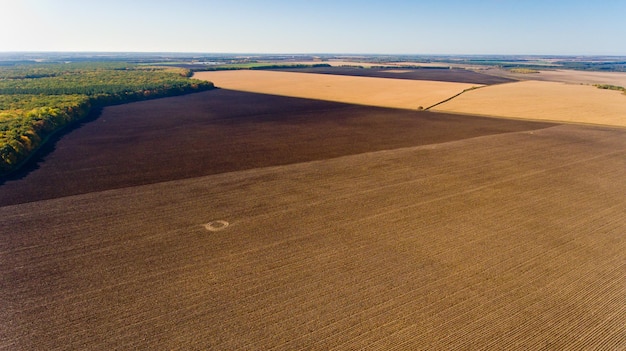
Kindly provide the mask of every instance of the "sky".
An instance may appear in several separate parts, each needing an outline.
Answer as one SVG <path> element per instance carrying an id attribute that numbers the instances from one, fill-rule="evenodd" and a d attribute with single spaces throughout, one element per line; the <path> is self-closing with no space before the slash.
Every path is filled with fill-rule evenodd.
<path id="1" fill-rule="evenodd" d="M 361 0 L 180 0 L 175 1 L 155 0 L 0 0 L 0 52 L 25 51 L 167 52 L 229 53 L 350 54 L 385 54 L 550 55 L 626 55 L 626 0 L 389 0 L 383 1 Z"/>

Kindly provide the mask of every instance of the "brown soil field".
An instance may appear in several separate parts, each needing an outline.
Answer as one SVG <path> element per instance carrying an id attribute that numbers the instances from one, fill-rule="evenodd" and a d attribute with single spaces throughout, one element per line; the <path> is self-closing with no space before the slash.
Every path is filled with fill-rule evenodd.
<path id="1" fill-rule="evenodd" d="M 391 67 L 394 65 L 388 64 L 383 64 L 363 62 L 356 61 L 338 60 L 330 60 L 326 61 L 286 61 L 288 62 L 281 61 L 277 62 L 273 61 L 267 63 L 274 64 L 298 64 L 307 65 L 322 64 L 326 64 L 335 67 L 351 66 L 358 67 L 362 67 L 369 68 L 375 66 L 387 66 Z"/>
<path id="2" fill-rule="evenodd" d="M 430 68 L 445 68 L 454 67 L 457 65 L 455 64 L 436 62 L 427 62 L 407 61 L 403 61 L 401 62 L 393 62 L 388 64 L 391 66 L 405 66 L 409 65 L 414 66 Z"/>
<path id="3" fill-rule="evenodd" d="M 384 68 L 366 68 L 344 67 L 334 67 L 330 68 L 324 67 L 312 67 L 314 68 L 280 69 L 275 69 L 275 71 L 324 74 L 353 76 L 383 78 L 419 80 L 465 83 L 471 84 L 486 85 L 506 83 L 515 81 L 515 79 L 480 73 L 465 69 L 448 69 L 434 68 L 412 69 Z"/>
<path id="4" fill-rule="evenodd" d="M 0 350 L 295 350 L 416 350 L 498 349 L 617 350 L 626 348 L 626 287 L 623 280 L 626 267 L 626 130 L 563 124 L 542 129 L 493 134 L 286 165 L 251 169 L 0 207 Z M 202 127 L 183 123 L 187 115 L 169 116 L 176 127 L 193 129 Z M 430 129 L 454 130 L 460 121 L 430 125 Z M 104 112 L 106 123 L 125 107 L 119 105 Z M 351 148 L 350 139 L 332 139 L 338 148 Z M 239 102 L 260 115 L 264 107 L 243 104 L 249 96 Z M 253 139 L 258 130 L 243 128 L 240 133 Z M 195 95 L 201 105 L 214 92 Z M 143 123 L 164 123 L 160 117 L 142 119 Z M 99 119 L 75 131 L 78 135 L 92 124 L 105 123 Z M 491 119 L 475 119 L 472 123 L 489 125 Z M 149 109 L 153 101 L 131 105 Z M 50 156 L 64 149 L 60 142 Z M 122 139 L 133 137 L 118 129 Z M 119 151 L 117 158 L 134 157 Z M 46 170 L 45 162 L 33 173 Z M 308 115 L 311 121 L 324 113 Z M 193 154 L 192 147 L 179 158 Z M 163 136 L 155 131 L 155 141 Z"/>
<path id="5" fill-rule="evenodd" d="M 368 68 L 375 67 L 391 67 L 404 66 L 408 65 L 415 66 L 431 68 L 447 68 L 454 65 L 445 63 L 441 63 L 431 62 L 428 63 L 424 62 L 415 62 L 411 61 L 399 62 L 377 63 L 353 61 L 337 60 L 330 60 L 326 61 L 302 61 L 292 62 L 295 64 L 303 64 L 307 65 L 320 64 L 327 64 L 334 67 L 338 67 L 351 66 Z"/>
<path id="6" fill-rule="evenodd" d="M 466 92 L 451 100 L 435 107 L 433 111 L 474 114 L 526 119 L 558 121 L 580 123 L 608 125 L 626 127 L 626 95 L 618 91 L 606 90 L 587 85 L 577 85 L 553 82 L 533 81 L 524 81 L 512 83 L 490 86 Z"/>
<path id="7" fill-rule="evenodd" d="M 551 124 L 495 119 L 361 106 L 216 89 L 212 91 L 182 96 L 108 107 L 104 109 L 99 118 L 66 135 L 22 173 L 0 185 L 0 206 L 105 190 L 248 169 L 310 161 L 368 152 L 439 143 L 485 135 L 545 128 Z"/>
<path id="8" fill-rule="evenodd" d="M 416 110 L 420 106 L 426 108 L 447 99 L 469 88 L 481 85 L 462 83 L 379 78 L 291 72 L 250 70 L 200 72 L 194 73 L 194 78 L 207 80 L 213 82 L 217 87 L 234 90 L 250 92 L 331 101 L 372 106 L 399 108 Z"/>
<path id="9" fill-rule="evenodd" d="M 401 69 L 389 69 L 391 70 L 386 70 L 387 73 L 396 73 L 400 74 L 412 72 L 411 70 Z"/>

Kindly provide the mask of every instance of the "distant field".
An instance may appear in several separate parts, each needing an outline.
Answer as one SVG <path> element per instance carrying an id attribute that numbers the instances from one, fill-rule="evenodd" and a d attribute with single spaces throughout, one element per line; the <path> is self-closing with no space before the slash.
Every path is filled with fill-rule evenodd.
<path id="1" fill-rule="evenodd" d="M 242 91 L 332 101 L 373 106 L 412 109 L 425 108 L 440 102 L 465 90 L 480 85 L 476 84 L 429 81 L 415 81 L 411 80 L 345 76 L 322 74 L 313 74 L 289 72 L 240 70 L 242 71 L 197 72 L 193 77 L 213 82 L 217 87 Z"/>
<path id="2" fill-rule="evenodd" d="M 532 80 L 484 87 L 478 84 L 401 79 L 377 78 L 351 75 L 385 74 L 387 76 L 411 74 L 421 74 L 406 70 L 390 70 L 370 71 L 370 69 L 334 69 L 321 68 L 307 70 L 311 72 L 324 72 L 325 74 L 267 71 L 241 71 L 199 72 L 193 77 L 211 81 L 219 87 L 243 91 L 387 107 L 410 109 L 416 109 L 420 106 L 426 108 L 445 100 L 471 87 L 482 87 L 463 94 L 435 107 L 430 111 L 486 115 L 490 116 L 620 126 L 626 126 L 626 95 L 616 91 L 604 90 L 588 85 L 558 83 Z M 471 71 L 457 70 L 462 80 L 466 73 L 476 73 Z M 442 71 L 450 76 L 456 73 L 449 70 Z M 477 74 L 476 79 L 480 79 L 481 75 Z M 614 74 L 606 74 L 609 78 Z M 597 75 L 597 79 L 605 75 Z M 423 70 L 428 73 L 432 70 Z"/>
<path id="3" fill-rule="evenodd" d="M 626 73 L 622 72 L 591 72 L 585 71 L 563 70 L 542 70 L 537 77 L 533 77 L 533 79 L 543 79 L 553 81 L 577 84 L 575 83 L 592 84 L 608 84 L 622 86 L 626 87 Z"/>
<path id="4" fill-rule="evenodd" d="M 395 73 L 399 74 L 410 73 L 411 71 L 412 70 L 400 69 L 388 69 L 390 70 L 386 70 L 386 72 L 391 73 Z"/>
<path id="5" fill-rule="evenodd" d="M 324 74 L 350 76 L 401 79 L 464 83 L 481 85 L 485 85 L 505 83 L 514 81 L 514 79 L 485 74 L 465 69 L 417 68 L 419 69 L 395 68 L 378 68 L 336 67 L 309 67 L 296 69 L 284 68 L 274 69 L 277 71 Z"/>
<path id="6" fill-rule="evenodd" d="M 527 79 L 577 84 L 584 84 L 588 85 L 599 84 L 608 84 L 626 87 L 626 73 L 622 72 L 606 72 L 588 71 L 566 70 L 540 70 L 539 73 L 531 74 L 516 73 L 498 69 L 488 69 L 484 71 L 488 73 L 519 80 L 527 80 Z"/>
<path id="7" fill-rule="evenodd" d="M 435 107 L 432 111 L 485 115 L 515 118 L 571 122 L 608 125 L 626 127 L 626 96 L 620 92 L 600 89 L 592 86 L 539 81 L 525 81 L 514 83 L 490 86 L 466 92 L 452 100 Z"/>
<path id="8" fill-rule="evenodd" d="M 447 68 L 453 65 L 444 63 L 408 62 L 380 62 L 382 63 L 372 62 L 346 61 L 342 60 L 328 60 L 326 61 L 299 61 L 293 63 L 300 64 L 306 64 L 308 65 L 324 63 L 322 64 L 328 64 L 334 67 L 349 66 L 357 66 L 369 68 L 370 67 L 388 67 L 407 66 L 407 65 L 420 67 L 443 68 Z"/>
<path id="9" fill-rule="evenodd" d="M 393 66 L 389 64 L 379 63 L 373 63 L 353 61 L 341 60 L 329 60 L 327 61 L 302 61 L 290 62 L 288 63 L 309 65 L 318 64 L 327 64 L 334 67 L 347 66 L 354 66 L 367 67 L 367 68 L 375 66 Z"/>

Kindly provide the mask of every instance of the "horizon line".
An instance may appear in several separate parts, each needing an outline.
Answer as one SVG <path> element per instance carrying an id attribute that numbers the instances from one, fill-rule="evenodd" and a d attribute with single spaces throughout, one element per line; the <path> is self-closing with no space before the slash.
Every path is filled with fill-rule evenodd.
<path id="1" fill-rule="evenodd" d="M 540 57 L 626 57 L 626 54 L 584 54 L 580 53 L 576 54 L 563 54 L 519 53 L 371 53 L 337 52 L 312 52 L 308 53 L 288 52 L 226 52 L 182 51 L 107 51 L 77 50 L 0 50 L 0 55 L 5 54 L 103 54 L 150 54 L 154 55 L 161 54 L 184 54 L 207 55 L 249 55 L 272 56 L 280 55 L 283 56 L 314 56 L 318 55 L 331 56 L 517 56 Z"/>

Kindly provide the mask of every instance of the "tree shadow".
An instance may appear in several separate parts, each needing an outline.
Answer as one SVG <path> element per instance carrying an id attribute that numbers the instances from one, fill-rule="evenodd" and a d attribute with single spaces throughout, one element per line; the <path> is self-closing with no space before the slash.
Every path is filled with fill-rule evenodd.
<path id="1" fill-rule="evenodd" d="M 55 151 L 57 143 L 65 136 L 87 124 L 96 120 L 101 115 L 103 108 L 101 107 L 93 107 L 87 116 L 76 121 L 72 122 L 50 135 L 47 139 L 30 157 L 26 159 L 20 167 L 14 171 L 4 175 L 0 176 L 0 186 L 4 185 L 6 182 L 19 180 L 23 179 L 33 172 L 39 169 L 41 165 L 51 153 Z"/>

